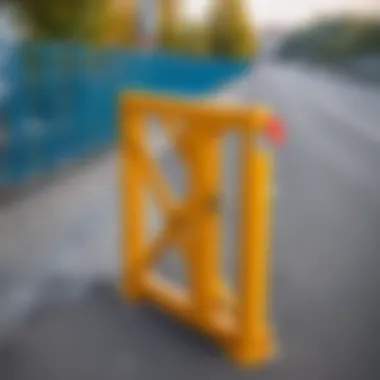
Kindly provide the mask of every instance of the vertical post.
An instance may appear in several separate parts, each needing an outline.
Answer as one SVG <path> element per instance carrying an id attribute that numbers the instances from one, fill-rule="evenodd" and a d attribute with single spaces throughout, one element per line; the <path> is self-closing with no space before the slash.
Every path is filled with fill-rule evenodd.
<path id="1" fill-rule="evenodd" d="M 217 295 L 219 284 L 219 259 L 218 254 L 220 250 L 220 219 L 218 207 L 218 198 L 220 191 L 220 178 L 221 146 L 220 139 L 216 136 L 208 132 L 203 130 L 198 126 L 194 131 L 196 144 L 193 150 L 192 184 L 193 188 L 192 194 L 195 198 L 197 206 L 197 213 L 194 229 L 195 234 L 192 246 L 191 255 L 193 259 L 191 266 L 193 282 L 192 289 L 197 316 L 206 325 L 212 322 L 212 317 L 215 311 L 217 303 Z"/>
<path id="2" fill-rule="evenodd" d="M 271 160 L 270 153 L 265 151 L 257 145 L 257 140 L 253 142 L 253 133 L 248 128 L 242 136 L 242 167 L 241 198 L 242 206 L 241 255 L 239 265 L 239 293 L 238 320 L 239 334 L 235 354 L 238 360 L 244 364 L 260 363 L 269 359 L 273 350 L 271 333 L 267 314 L 268 308 L 268 280 L 269 217 L 271 169 Z"/>
<path id="3" fill-rule="evenodd" d="M 143 270 L 142 261 L 144 212 L 143 203 L 143 183 L 137 157 L 134 153 L 131 145 L 131 141 L 141 145 L 143 141 L 143 128 L 141 116 L 133 106 L 134 105 L 124 98 L 121 105 L 121 144 L 120 148 L 121 170 L 121 198 L 123 202 L 121 213 L 122 213 L 122 229 L 121 233 L 122 239 L 122 266 L 123 270 L 121 287 L 123 293 L 133 300 L 140 299 L 142 292 L 142 284 Z"/>

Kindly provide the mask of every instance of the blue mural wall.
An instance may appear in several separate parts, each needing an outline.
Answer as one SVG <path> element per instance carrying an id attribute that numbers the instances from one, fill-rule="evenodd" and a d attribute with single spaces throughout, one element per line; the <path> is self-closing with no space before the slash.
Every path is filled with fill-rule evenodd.
<path id="1" fill-rule="evenodd" d="M 221 85 L 242 74 L 251 63 L 247 62 L 193 58 L 149 51 L 128 51 L 116 49 L 94 49 L 78 44 L 61 44 L 53 43 L 5 46 L 0 44 L 0 55 L 6 51 L 7 58 L 0 61 L 0 89 L 6 89 L 0 97 L 0 187 L 12 185 L 22 182 L 37 173 L 55 170 L 65 162 L 88 154 L 113 143 L 117 136 L 117 96 L 122 91 L 140 90 L 178 96 L 204 96 L 218 89 Z"/>

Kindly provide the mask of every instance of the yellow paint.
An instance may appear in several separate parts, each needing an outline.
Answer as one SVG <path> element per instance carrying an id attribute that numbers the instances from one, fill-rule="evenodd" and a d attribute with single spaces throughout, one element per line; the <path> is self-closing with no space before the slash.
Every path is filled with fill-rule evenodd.
<path id="1" fill-rule="evenodd" d="M 124 242 L 122 256 L 123 261 L 122 286 L 123 292 L 133 300 L 143 298 L 150 300 L 168 312 L 214 337 L 230 356 L 242 365 L 256 365 L 269 361 L 273 354 L 273 343 L 268 311 L 269 255 L 269 231 L 271 167 L 271 154 L 258 145 L 256 138 L 263 135 L 270 112 L 262 107 L 252 108 L 235 107 L 212 103 L 167 99 L 141 94 L 134 94 L 123 97 L 121 103 L 121 189 Z M 221 137 L 228 131 L 240 132 L 241 139 L 241 191 L 240 240 L 236 250 L 238 254 L 238 287 L 235 295 L 223 282 L 220 265 L 221 240 L 220 233 L 221 224 L 218 200 L 221 195 L 220 173 L 221 169 Z M 156 115 L 164 124 L 164 130 L 183 161 L 188 173 L 188 191 L 183 200 L 175 198 L 157 166 L 144 147 L 143 118 L 152 114 Z M 153 271 L 152 266 L 165 252 L 170 245 L 175 245 L 180 249 L 188 269 L 189 289 L 178 289 L 160 277 Z M 165 218 L 163 229 L 151 242 L 142 241 L 144 229 L 143 184 L 151 191 Z M 183 127 L 176 130 L 176 123 L 182 123 Z"/>
<path id="2" fill-rule="evenodd" d="M 240 332 L 233 353 L 241 363 L 259 363 L 265 361 L 273 354 L 272 339 L 267 313 L 268 305 L 268 268 L 269 216 L 270 194 L 269 187 L 271 179 L 271 155 L 257 146 L 257 135 L 253 134 L 251 129 L 247 128 L 241 136 L 241 164 L 243 171 L 241 182 L 241 199 L 242 221 L 240 239 L 241 252 L 238 261 L 238 278 L 239 282 L 238 289 L 239 296 L 238 311 L 238 323 Z"/>
<path id="3" fill-rule="evenodd" d="M 143 248 L 143 229 L 144 225 L 143 190 L 143 181 L 141 169 L 138 160 L 138 156 L 132 154 L 126 149 L 127 142 L 131 140 L 141 145 L 143 141 L 144 132 L 141 115 L 133 109 L 133 106 L 121 111 L 122 118 L 121 123 L 128 122 L 128 128 L 121 128 L 121 145 L 119 150 L 121 162 L 121 192 L 120 196 L 123 201 L 122 218 L 123 216 L 123 226 L 122 235 L 124 238 L 122 250 L 123 267 L 123 274 L 121 287 L 123 293 L 127 295 L 132 299 L 138 299 L 142 294 L 141 282 L 144 275 L 141 257 L 141 252 Z"/>
<path id="4" fill-rule="evenodd" d="M 193 211 L 198 211 L 198 217 L 194 229 L 194 235 L 192 241 L 191 253 L 192 259 L 190 264 L 193 282 L 191 285 L 194 304 L 194 311 L 200 319 L 206 323 L 212 320 L 215 311 L 215 294 L 216 284 L 219 272 L 218 267 L 218 258 L 220 239 L 219 232 L 220 216 L 215 207 L 215 202 L 220 196 L 220 139 L 212 133 L 207 133 L 201 119 L 196 119 L 192 127 L 193 129 L 195 143 L 191 161 L 189 166 L 192 183 L 190 185 L 191 192 L 190 196 L 194 197 L 194 202 L 201 207 Z"/>

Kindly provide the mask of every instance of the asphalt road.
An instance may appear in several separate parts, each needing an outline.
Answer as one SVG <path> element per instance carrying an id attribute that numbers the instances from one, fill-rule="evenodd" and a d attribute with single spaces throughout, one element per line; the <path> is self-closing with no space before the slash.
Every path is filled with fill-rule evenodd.
<path id="1" fill-rule="evenodd" d="M 288 129 L 288 141 L 277 153 L 277 170 L 275 192 L 275 224 L 273 234 L 273 317 L 280 348 L 279 355 L 273 363 L 261 370 L 239 371 L 210 343 L 147 306 L 133 307 L 120 300 L 113 286 L 117 275 L 117 213 L 115 157 L 110 153 L 81 168 L 69 172 L 35 192 L 2 208 L 0 212 L 0 312 L 0 378 L 5 380 L 42 379 L 202 379 L 335 380 L 378 379 L 380 375 L 380 302 L 379 293 L 380 241 L 380 177 L 377 172 L 380 162 L 380 89 L 349 82 L 326 72 L 319 72 L 302 66 L 262 63 L 249 75 L 226 91 L 222 97 L 246 103 L 263 102 L 271 104 L 284 119 Z M 233 268 L 232 233 L 235 219 L 232 205 L 236 195 L 232 183 L 236 161 L 236 146 L 232 137 L 226 144 L 225 181 L 223 198 L 226 215 L 224 256 L 227 269 Z M 172 178 L 178 179 L 181 170 L 169 154 L 164 152 L 162 159 Z M 164 270 L 179 277 L 180 271 L 173 259 L 164 264 Z"/>

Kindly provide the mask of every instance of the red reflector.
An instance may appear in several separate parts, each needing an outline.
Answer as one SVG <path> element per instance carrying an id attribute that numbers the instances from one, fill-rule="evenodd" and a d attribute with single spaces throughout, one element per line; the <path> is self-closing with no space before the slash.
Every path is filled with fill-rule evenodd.
<path id="1" fill-rule="evenodd" d="M 286 138 L 286 134 L 285 127 L 284 123 L 277 117 L 272 117 L 269 121 L 267 125 L 267 129 L 266 132 L 269 140 L 273 143 L 277 145 L 279 145 L 283 144 Z"/>

